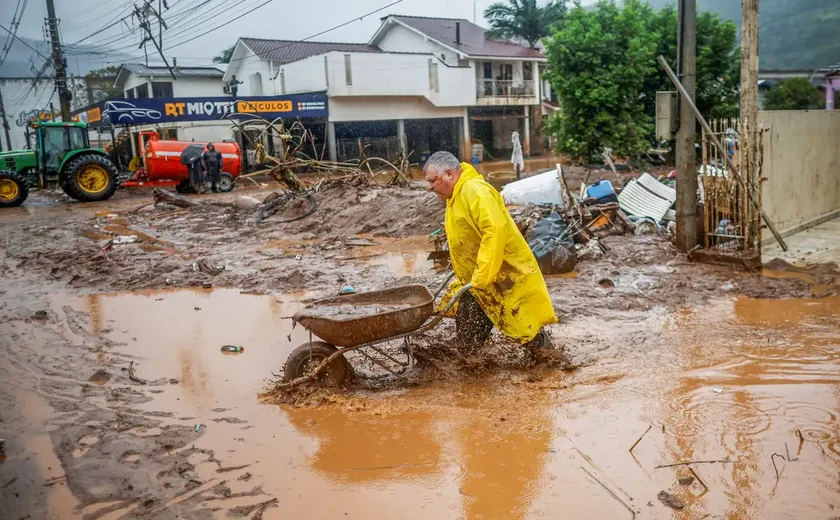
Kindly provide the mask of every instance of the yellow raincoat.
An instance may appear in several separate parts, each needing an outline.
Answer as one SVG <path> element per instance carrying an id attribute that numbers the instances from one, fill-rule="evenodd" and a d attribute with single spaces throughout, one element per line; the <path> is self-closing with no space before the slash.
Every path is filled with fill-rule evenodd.
<path id="1" fill-rule="evenodd" d="M 448 301 L 455 292 L 470 281 L 473 286 L 471 292 L 481 308 L 499 330 L 512 339 L 524 343 L 533 339 L 542 327 L 557 321 L 544 279 L 533 254 L 507 210 L 500 194 L 469 164 L 462 162 L 462 173 L 454 188 L 453 195 L 447 202 L 445 225 L 451 260 L 456 276 L 443 302 Z"/>

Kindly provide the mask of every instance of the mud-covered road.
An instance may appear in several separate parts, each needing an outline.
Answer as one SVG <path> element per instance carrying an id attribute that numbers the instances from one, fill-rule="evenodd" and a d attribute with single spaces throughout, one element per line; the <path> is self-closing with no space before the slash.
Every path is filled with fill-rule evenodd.
<path id="1" fill-rule="evenodd" d="M 424 238 L 442 222 L 442 204 L 424 191 L 334 185 L 318 194 L 318 211 L 298 222 L 253 224 L 253 212 L 221 204 L 191 210 L 152 206 L 149 192 L 122 192 L 110 202 L 81 205 L 38 194 L 25 207 L 0 212 L 0 379 L 0 438 L 6 438 L 0 465 L 0 518 L 487 518 L 826 518 L 840 516 L 840 301 L 836 271 L 828 266 L 807 272 L 778 263 L 755 275 L 688 262 L 662 237 L 608 237 L 609 255 L 579 264 L 575 274 L 547 279 L 560 324 L 552 329 L 553 344 L 566 350 L 577 369 L 491 367 L 396 379 L 365 367 L 351 388 L 319 396 L 316 407 L 277 405 L 268 390 L 290 351 L 310 337 L 287 320 L 307 299 L 334 294 L 345 284 L 362 291 L 416 282 L 434 286 L 444 278 L 426 257 L 433 246 Z M 267 191 L 237 189 L 233 194 L 195 197 L 200 202 L 228 203 L 241 193 L 263 199 Z M 114 236 L 137 235 L 139 242 L 106 247 Z M 451 326 L 439 329 L 433 339 L 445 342 Z M 220 351 L 223 345 L 243 346 L 239 355 Z"/>

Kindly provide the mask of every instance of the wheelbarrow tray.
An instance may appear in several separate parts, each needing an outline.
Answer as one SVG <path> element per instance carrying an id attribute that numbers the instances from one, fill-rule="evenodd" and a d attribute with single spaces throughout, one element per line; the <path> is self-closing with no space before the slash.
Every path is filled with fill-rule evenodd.
<path id="1" fill-rule="evenodd" d="M 292 319 L 326 342 L 338 347 L 352 347 L 410 332 L 422 326 L 434 312 L 434 296 L 424 285 L 410 285 L 383 290 L 366 292 L 329 298 L 316 301 L 296 313 Z"/>

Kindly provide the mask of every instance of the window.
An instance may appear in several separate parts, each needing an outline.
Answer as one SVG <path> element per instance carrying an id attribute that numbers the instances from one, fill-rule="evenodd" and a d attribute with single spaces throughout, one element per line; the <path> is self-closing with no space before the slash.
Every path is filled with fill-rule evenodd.
<path id="1" fill-rule="evenodd" d="M 263 96 L 263 89 L 262 78 L 261 73 L 257 72 L 249 76 L 249 80 L 250 96 Z"/>
<path id="2" fill-rule="evenodd" d="M 141 84 L 143 85 L 138 85 L 135 89 L 136 98 L 140 99 L 143 98 L 148 98 L 149 96 L 148 84 Z"/>
<path id="3" fill-rule="evenodd" d="M 68 127 L 70 145 L 68 149 L 73 150 L 82 149 L 87 147 L 85 132 L 82 128 L 74 127 Z"/>
<path id="4" fill-rule="evenodd" d="M 352 81 L 351 58 L 350 54 L 344 54 L 345 69 L 345 73 L 346 85 L 352 85 Z"/>
<path id="5" fill-rule="evenodd" d="M 172 82 L 152 82 L 152 98 L 169 98 L 174 97 L 173 92 L 173 86 Z"/>
<path id="6" fill-rule="evenodd" d="M 42 127 L 42 145 L 45 158 L 45 164 L 48 171 L 53 172 L 58 171 L 59 166 L 69 147 L 68 135 L 64 127 Z"/>
<path id="7" fill-rule="evenodd" d="M 513 64 L 500 64 L 501 81 L 512 81 L 513 77 Z"/>
<path id="8" fill-rule="evenodd" d="M 135 99 L 135 94 L 134 89 L 129 89 L 131 90 L 127 90 L 124 92 L 127 99 Z"/>
<path id="9" fill-rule="evenodd" d="M 438 64 L 431 59 L 428 60 L 429 74 L 429 89 L 435 92 L 439 92 L 438 71 Z"/>
<path id="10" fill-rule="evenodd" d="M 528 81 L 533 80 L 533 63 L 529 62 L 523 62 L 523 80 Z"/>
<path id="11" fill-rule="evenodd" d="M 484 62 L 483 64 L 484 78 L 485 79 L 492 79 L 492 62 Z"/>

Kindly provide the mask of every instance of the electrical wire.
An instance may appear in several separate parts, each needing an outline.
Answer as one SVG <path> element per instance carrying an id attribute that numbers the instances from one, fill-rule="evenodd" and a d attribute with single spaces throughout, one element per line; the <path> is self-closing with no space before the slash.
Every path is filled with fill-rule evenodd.
<path id="1" fill-rule="evenodd" d="M 11 31 L 4 26 L 0 24 L 0 29 L 3 29 L 5 31 L 15 39 L 16 39 L 22 43 L 31 50 L 39 55 L 45 59 L 49 60 L 52 59 L 46 56 L 30 45 Z"/>
<path id="2" fill-rule="evenodd" d="M 396 0 L 391 3 L 357 17 L 312 35 L 300 40 L 289 41 L 289 43 L 272 50 L 276 51 L 296 44 L 302 42 L 304 42 L 346 26 L 357 21 L 360 21 L 366 17 L 377 13 L 402 2 L 405 0 Z M 208 33 L 204 33 L 195 37 L 172 46 L 167 47 L 163 50 L 168 50 L 203 36 Z M 233 59 L 228 63 L 232 63 L 246 58 L 239 58 Z M 128 59 L 139 59 L 139 57 L 132 57 Z M 273 0 L 268 0 L 268 3 Z"/>
<path id="3" fill-rule="evenodd" d="M 28 2 L 28 0 L 18 0 L 12 19 L 10 26 L 12 32 L 7 36 L 3 47 L 0 51 L 0 67 L 4 63 L 14 42 L 14 38 L 19 28 L 20 23 Z"/>

